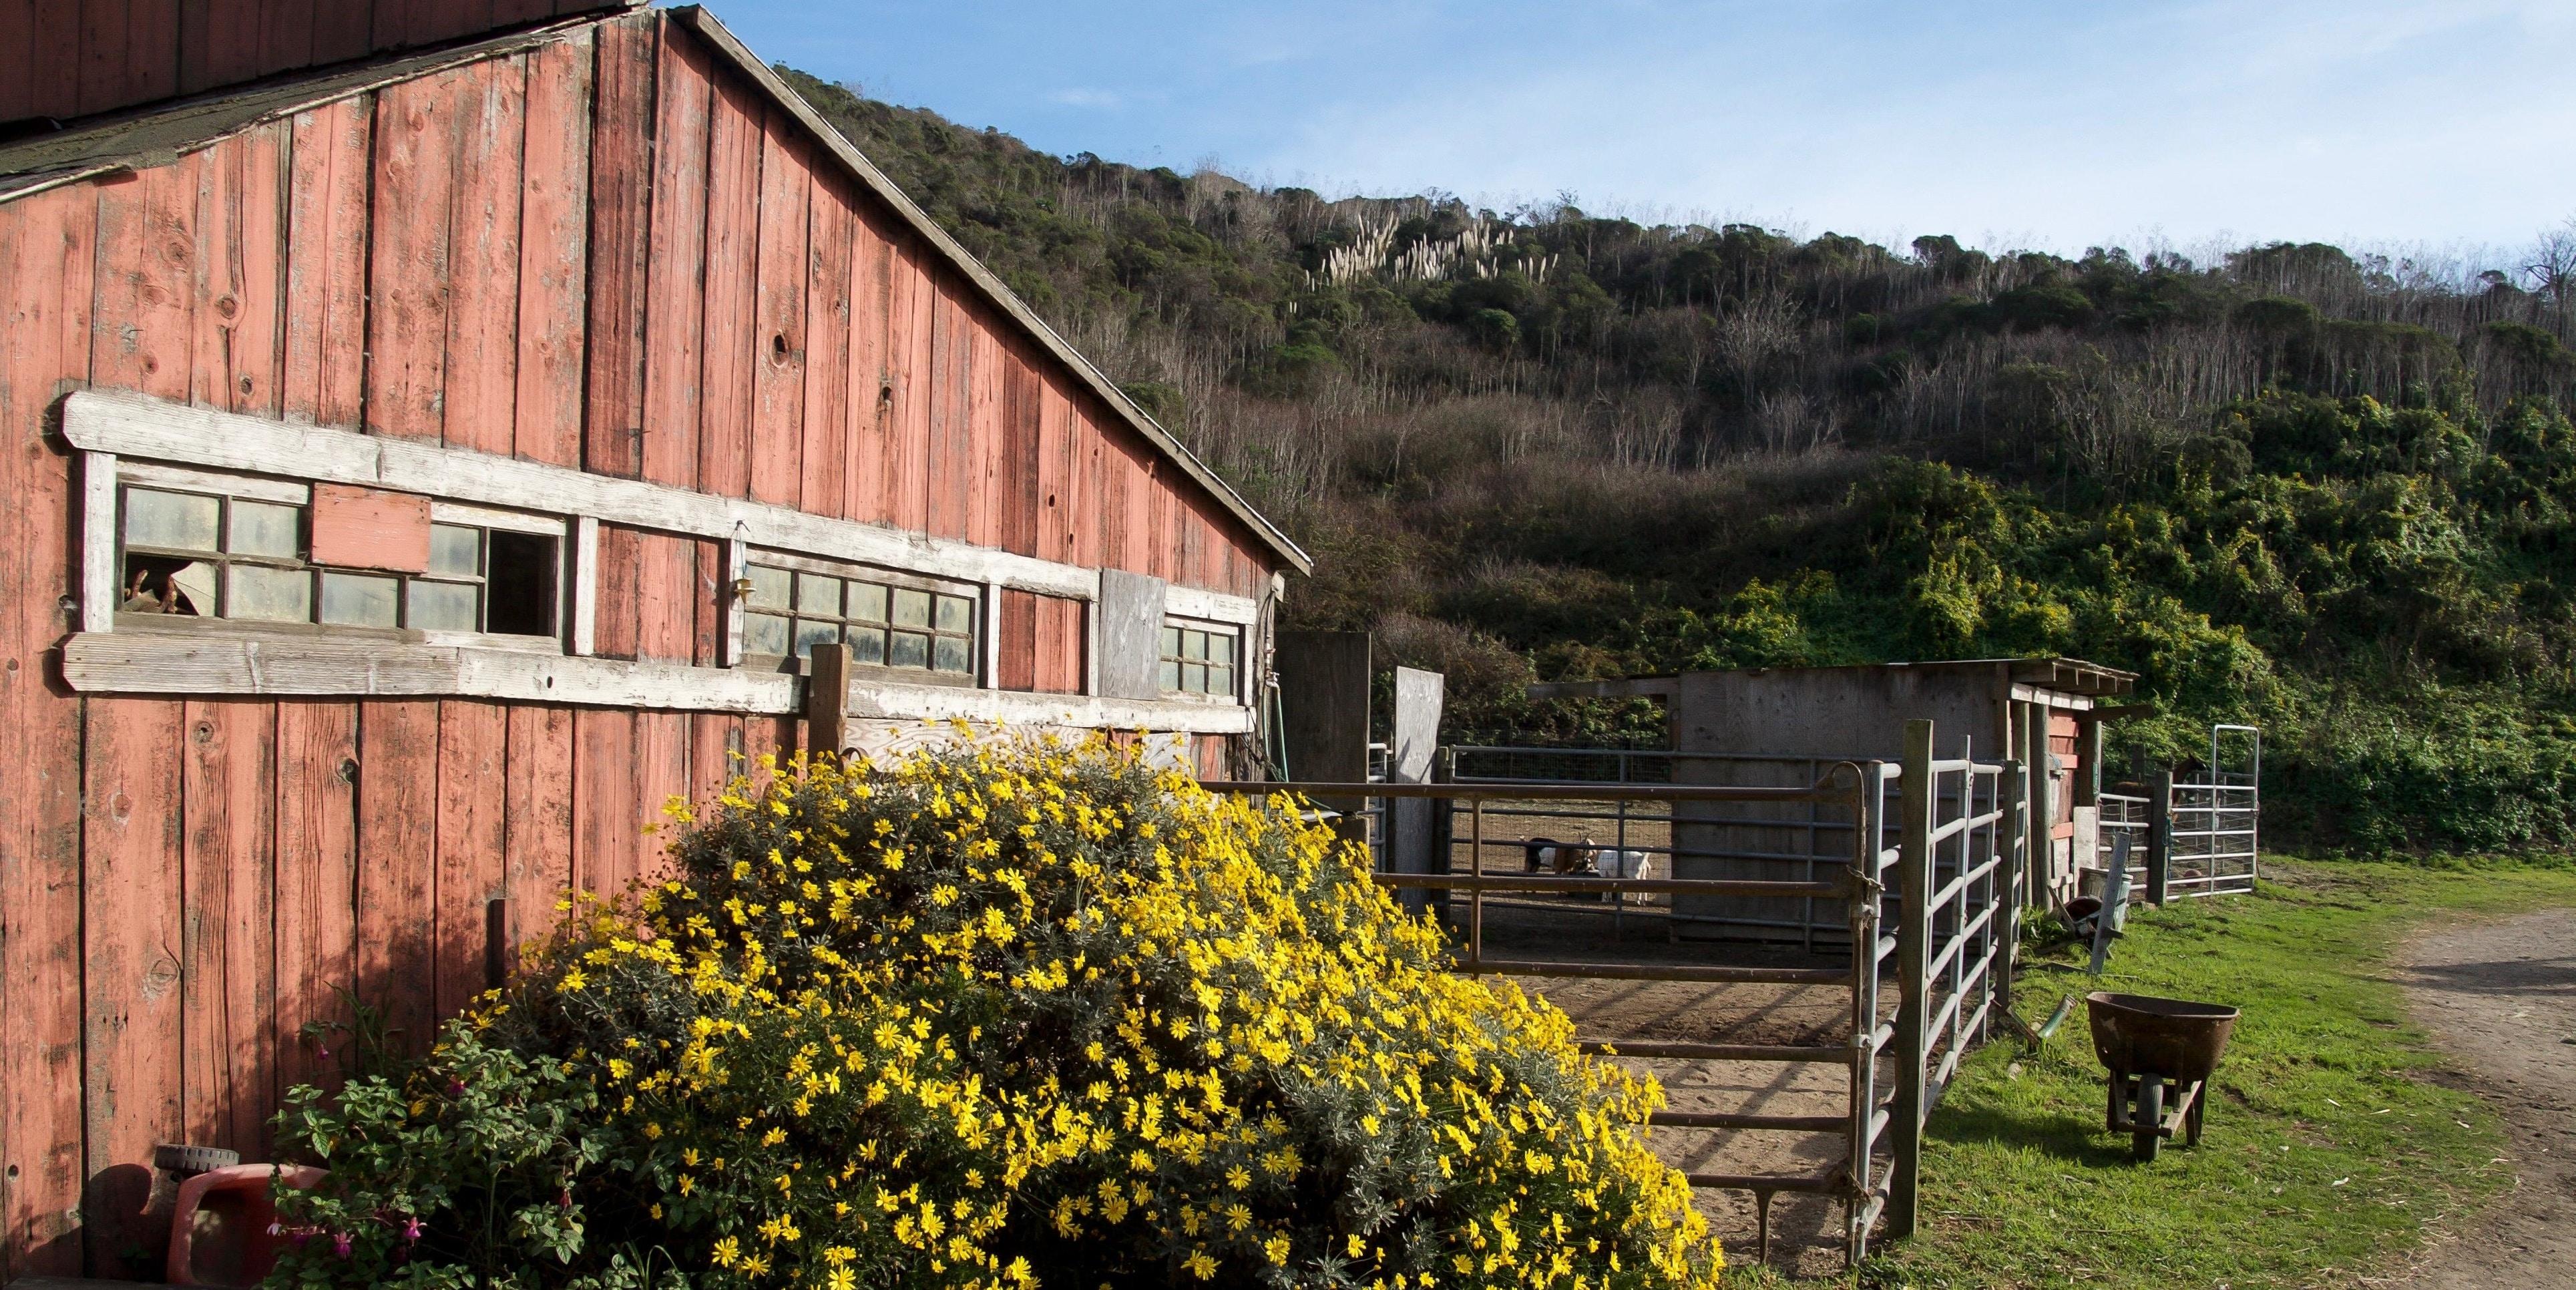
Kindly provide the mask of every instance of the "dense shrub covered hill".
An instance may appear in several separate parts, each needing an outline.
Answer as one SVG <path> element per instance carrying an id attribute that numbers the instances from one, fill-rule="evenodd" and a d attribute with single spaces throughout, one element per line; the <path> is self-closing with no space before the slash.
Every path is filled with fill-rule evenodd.
<path id="1" fill-rule="evenodd" d="M 2255 720 L 2267 728 L 2273 828 L 2322 846 L 2466 851 L 2576 846 L 2576 451 L 2567 292 L 2576 285 L 2576 239 L 2559 234 L 2492 271 L 2281 243 L 2191 259 L 2174 253 L 1987 254 L 1935 236 L 1895 249 L 1829 233 L 1804 240 L 1754 226 L 1647 226 L 1558 202 L 1497 214 L 1445 196 L 1327 201 L 1310 191 L 1064 157 L 791 73 L 795 84 L 946 227 L 1319 557 L 1318 575 L 1289 599 L 1296 625 L 1373 629 L 1400 659 L 1450 674 L 1454 738 L 1591 743 L 1660 737 L 1652 712 L 1594 704 L 1530 705 L 1523 684 L 1683 668 L 2062 653 L 2139 671 L 2161 718 L 2118 725 L 2116 738 L 2155 756 L 2186 753 L 2210 720 Z"/>

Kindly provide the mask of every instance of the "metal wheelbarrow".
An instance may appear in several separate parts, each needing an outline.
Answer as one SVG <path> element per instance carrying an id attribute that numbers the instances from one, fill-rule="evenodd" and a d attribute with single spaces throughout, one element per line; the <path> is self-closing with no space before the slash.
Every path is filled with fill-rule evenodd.
<path id="1" fill-rule="evenodd" d="M 2088 1014 L 2096 1055 L 2109 1072 L 2105 1131 L 2132 1134 L 2135 1160 L 2155 1160 L 2163 1141 L 2181 1131 L 2187 1145 L 2199 1145 L 2205 1111 L 2205 1084 L 2218 1065 L 2239 1014 L 2236 1008 L 2213 1004 L 2096 991 L 2087 996 Z"/>

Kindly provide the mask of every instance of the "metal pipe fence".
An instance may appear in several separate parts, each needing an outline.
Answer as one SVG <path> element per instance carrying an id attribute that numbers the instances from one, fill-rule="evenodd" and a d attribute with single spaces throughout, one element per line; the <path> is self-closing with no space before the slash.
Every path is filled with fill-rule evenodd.
<path id="1" fill-rule="evenodd" d="M 2106 872 L 2116 861 L 2122 839 L 2127 841 L 2132 888 L 2150 901 L 2252 892 L 2259 875 L 2259 786 L 2250 774 L 2222 773 L 2199 781 L 2176 781 L 2163 774 L 2141 794 L 2107 792 L 2099 795 L 2098 856 L 2096 867 Z"/>
<path id="2" fill-rule="evenodd" d="M 1759 1258 L 1767 1257 L 1770 1199 L 1779 1192 L 1825 1195 L 1842 1204 L 1845 1259 L 1857 1265 L 1882 1221 L 1892 1238 L 1915 1230 L 1923 1123 L 2008 998 L 2025 860 L 2028 781 L 2019 764 L 1932 759 L 1930 722 L 1914 722 L 1903 761 L 1736 757 L 1735 761 L 1814 762 L 1822 771 L 1803 783 L 1766 785 L 1505 778 L 1459 772 L 1472 754 L 1536 750 L 1459 749 L 1446 783 L 1208 783 L 1210 790 L 1362 803 L 1424 798 L 1446 806 L 1449 829 L 1434 866 L 1375 865 L 1383 886 L 1444 897 L 1460 971 L 1530 977 L 1799 986 L 1841 993 L 1834 1043 L 1760 1044 L 1587 1037 L 1584 1048 L 1628 1058 L 1819 1064 L 1846 1072 L 1844 1111 L 1834 1115 L 1787 1115 L 1748 1110 L 1662 1110 L 1649 1121 L 1657 1129 L 1780 1132 L 1840 1137 L 1844 1146 L 1831 1166 L 1812 1174 L 1688 1174 L 1693 1186 L 1751 1191 L 1761 1226 Z M 1839 915 L 1838 944 L 1801 940 L 1838 967 L 1724 962 L 1725 944 L 1706 943 L 1712 962 L 1488 955 L 1485 917 L 1489 905 L 1575 912 L 1637 913 L 1661 898 L 1669 943 L 1684 901 L 1778 901 Z M 1614 829 L 1629 821 L 1662 822 L 1668 837 L 1659 845 L 1614 832 L 1620 850 L 1665 857 L 1663 875 L 1539 872 L 1529 864 L 1529 821 L 1606 818 Z M 1732 821 L 1760 829 L 1794 828 L 1817 841 L 1809 852 L 1757 854 L 1740 847 L 1678 846 L 1670 829 Z M 1677 863 L 1777 861 L 1759 876 L 1679 876 Z M 1632 775 L 1647 754 L 1600 749 L 1613 774 Z"/>

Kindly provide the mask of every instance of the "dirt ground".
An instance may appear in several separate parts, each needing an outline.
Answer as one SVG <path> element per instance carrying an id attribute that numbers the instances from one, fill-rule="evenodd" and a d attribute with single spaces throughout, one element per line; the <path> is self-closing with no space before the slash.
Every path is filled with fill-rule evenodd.
<path id="1" fill-rule="evenodd" d="M 2576 911 L 2558 910 L 2502 922 L 2446 925 L 2424 931 L 2404 948 L 2398 973 L 2416 1017 L 2469 1073 L 2469 1085 L 2498 1110 L 2510 1127 L 2517 1186 L 2482 1212 L 2441 1233 L 2410 1276 L 2395 1283 L 2409 1290 L 2508 1290 L 2576 1284 Z"/>

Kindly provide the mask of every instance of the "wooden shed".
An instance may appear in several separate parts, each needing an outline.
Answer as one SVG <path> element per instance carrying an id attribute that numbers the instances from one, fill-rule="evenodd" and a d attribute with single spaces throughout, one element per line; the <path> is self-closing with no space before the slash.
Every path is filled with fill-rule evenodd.
<path id="1" fill-rule="evenodd" d="M 2135 674 L 2073 659 L 2029 658 L 1842 666 L 1717 670 L 1624 680 L 1541 684 L 1530 690 L 1533 698 L 1652 697 L 1667 708 L 1676 782 L 1804 784 L 1843 758 L 1899 759 L 1906 722 L 1926 718 L 1935 722 L 1936 756 L 1994 762 L 2018 758 L 2037 766 L 2035 738 L 2045 739 L 2048 767 L 2033 779 L 2034 806 L 2052 821 L 2046 857 L 2030 876 L 2034 895 L 2062 899 L 2076 891 L 2078 857 L 2093 856 L 2100 763 L 2100 701 L 2131 693 Z M 1848 854 L 1849 834 L 1832 820 L 1757 825 L 1676 819 L 1674 842 L 1679 877 L 1802 878 L 1804 854 Z M 1812 931 L 1840 928 L 1842 913 L 1783 901 L 1703 898 L 1680 909 L 1722 930 L 1767 939 L 1813 940 Z"/>
<path id="2" fill-rule="evenodd" d="M 486 981 L 497 950 L 544 930 L 567 889 L 616 890 L 653 862 L 646 829 L 672 795 L 704 795 L 763 753 L 795 750 L 809 701 L 863 747 L 920 737 L 926 719 L 1138 732 L 1214 774 L 1249 760 L 1282 576 L 1307 558 L 977 264 L 706 13 L 577 0 L 0 0 L 0 794 L 0 1274 L 151 1275 L 162 1236 L 140 1217 L 155 1142 L 225 1145 L 261 1160 L 278 1092 L 316 1069 L 296 1030 L 364 998 L 416 1045 Z M 814 647 L 849 650 L 845 693 L 808 692 Z"/>

